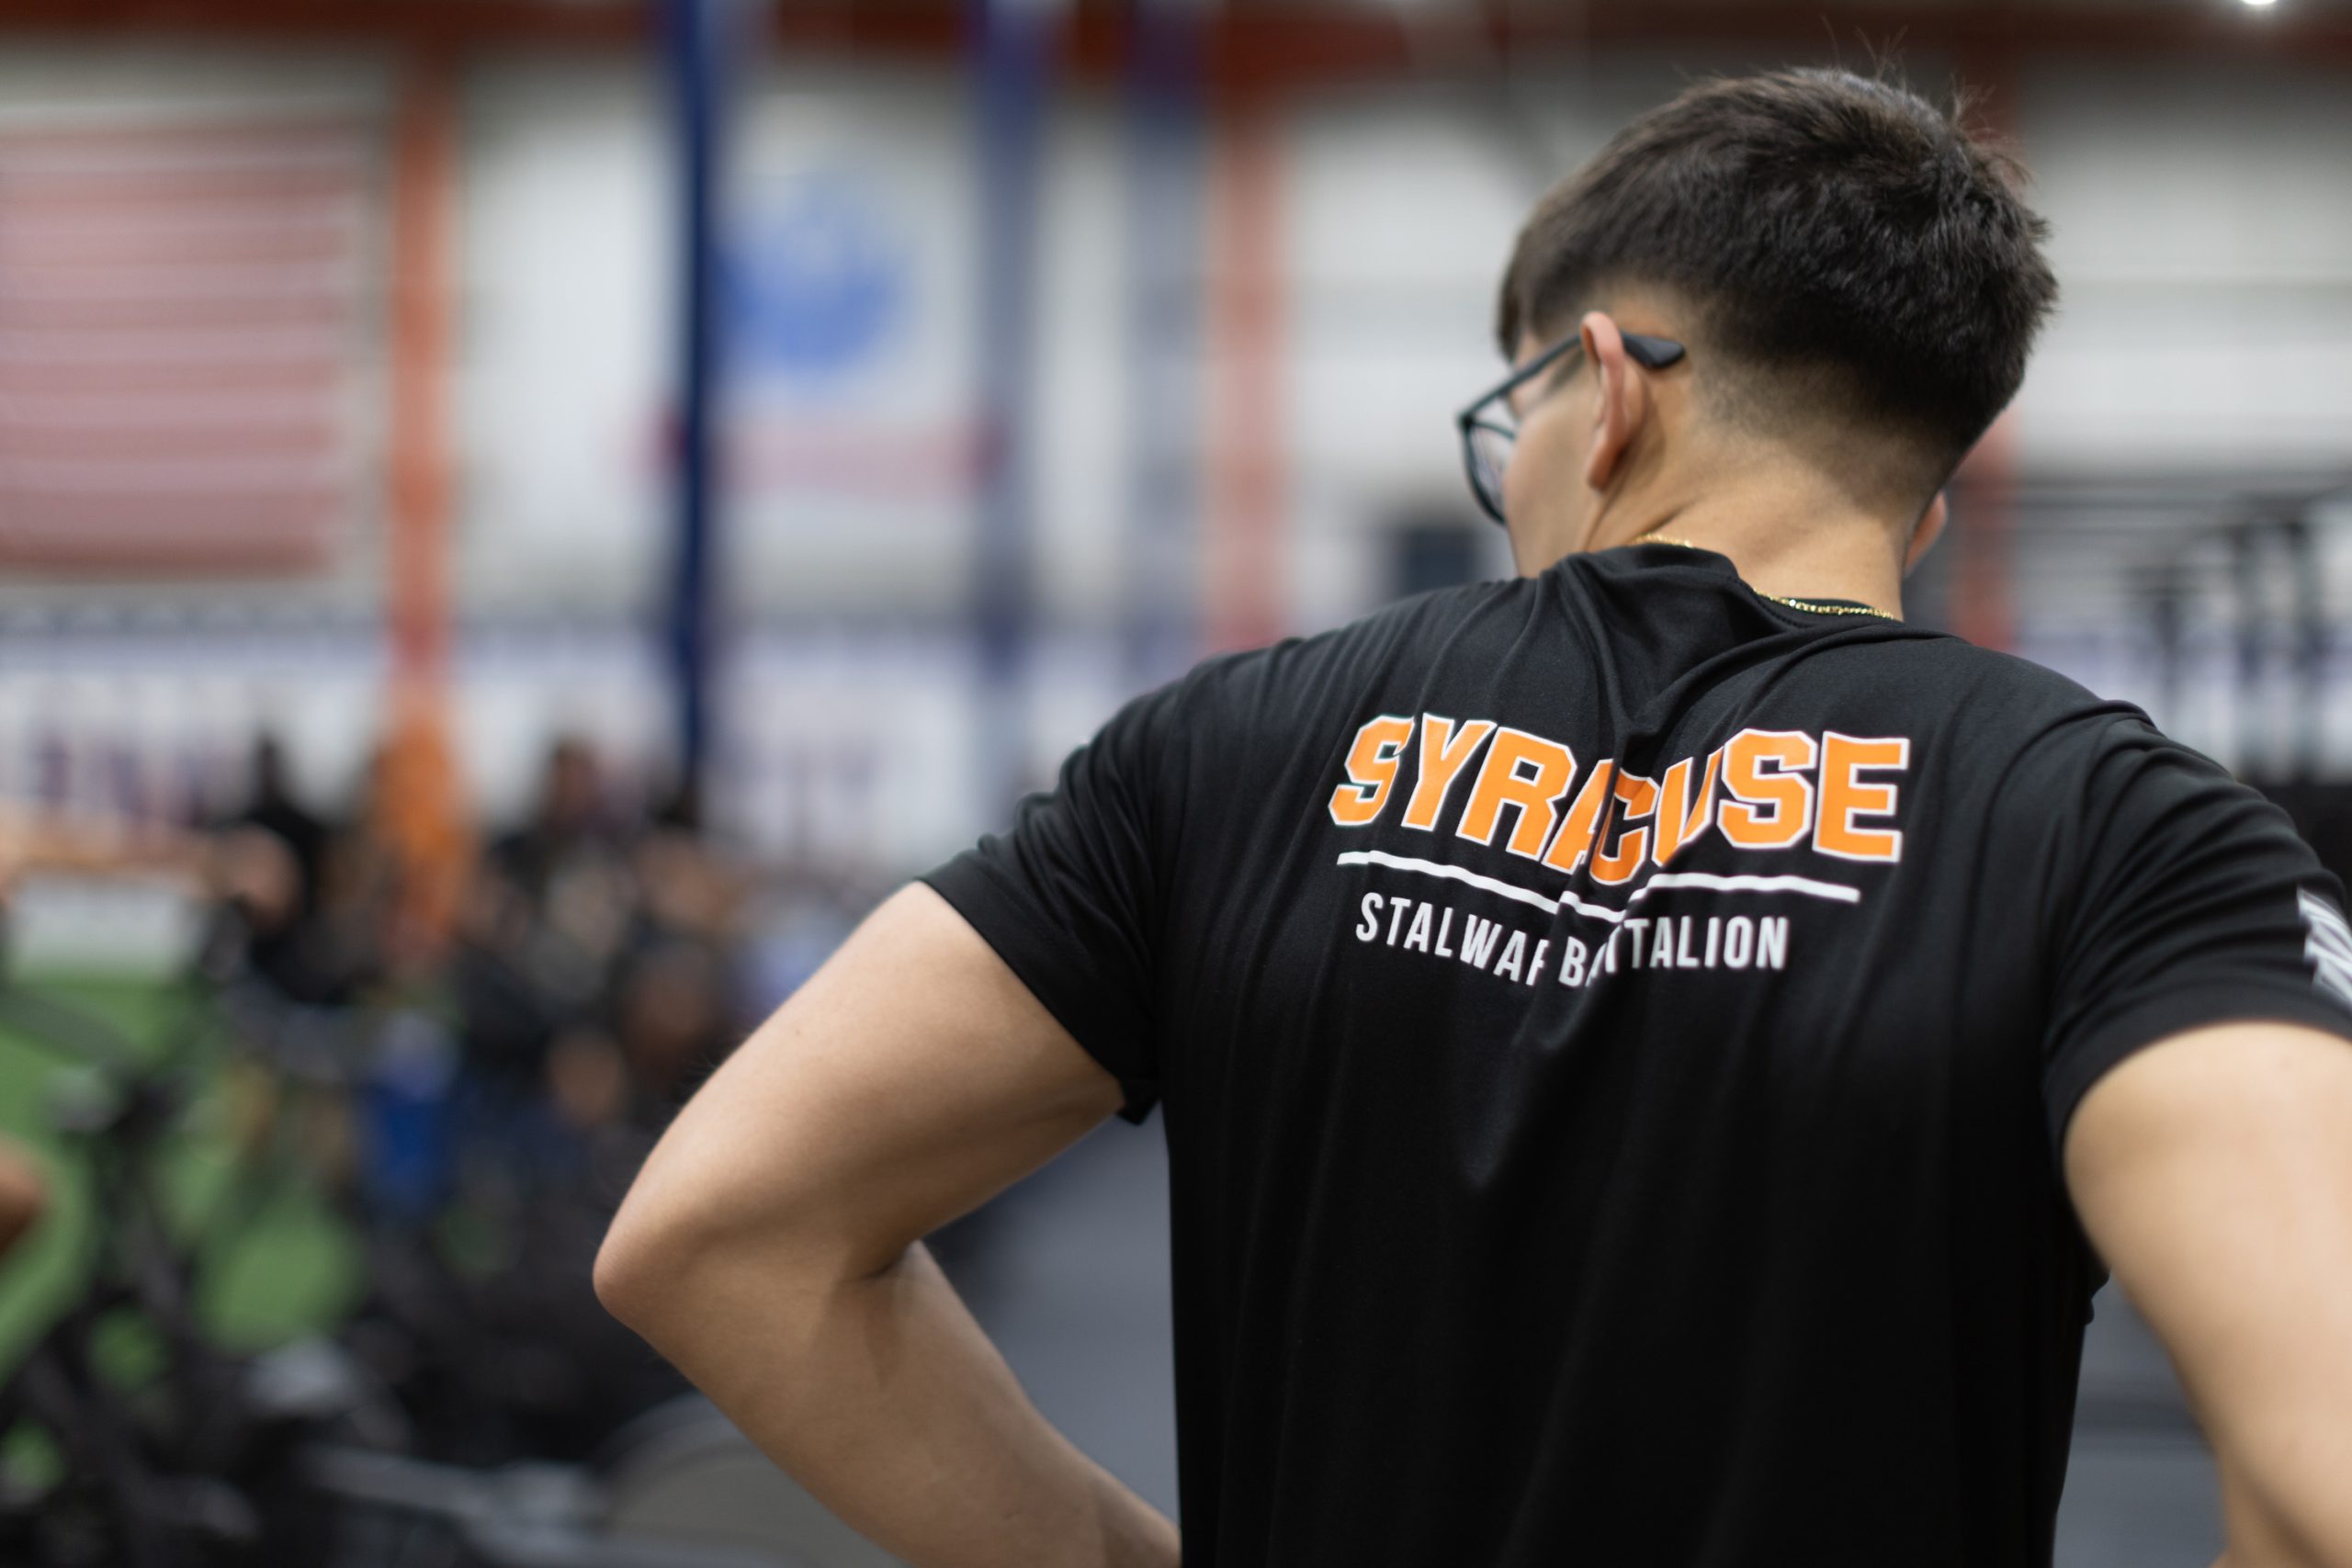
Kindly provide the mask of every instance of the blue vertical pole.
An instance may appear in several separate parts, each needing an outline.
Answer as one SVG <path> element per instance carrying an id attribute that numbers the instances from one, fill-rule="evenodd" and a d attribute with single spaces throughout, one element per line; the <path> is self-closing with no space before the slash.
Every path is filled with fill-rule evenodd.
<path id="1" fill-rule="evenodd" d="M 1127 73 L 1127 193 L 1128 525 L 1125 587 L 1126 655 L 1131 681 L 1148 685 L 1176 672 L 1198 652 L 1198 378 L 1201 344 L 1206 122 L 1197 0 L 1135 0 Z"/>
<path id="2" fill-rule="evenodd" d="M 679 259 L 673 570 L 667 628 L 667 647 L 675 706 L 679 799 L 692 809 L 701 808 L 711 742 L 710 691 L 713 658 L 712 541 L 718 496 L 714 475 L 718 391 L 716 188 L 722 119 L 722 51 L 731 0 L 664 0 L 663 25 L 676 139 Z"/>
<path id="3" fill-rule="evenodd" d="M 982 458 L 978 505 L 973 613 L 982 704 L 980 777 L 999 808 L 1031 784 L 1023 687 L 1033 613 L 1032 549 L 1034 493 L 1032 433 L 1035 324 L 1035 285 L 1039 178 L 1053 23 L 1050 8 L 1035 0 L 970 0 L 967 15 L 978 67 L 976 92 L 979 249 L 978 363 Z"/>

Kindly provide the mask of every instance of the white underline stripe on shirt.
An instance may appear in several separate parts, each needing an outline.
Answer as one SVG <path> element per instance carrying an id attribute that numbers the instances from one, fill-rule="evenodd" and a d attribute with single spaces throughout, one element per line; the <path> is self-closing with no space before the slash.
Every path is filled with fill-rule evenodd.
<path id="1" fill-rule="evenodd" d="M 1457 881 L 1550 911 L 1560 908 L 1560 900 L 1529 889 L 1448 864 L 1377 851 L 1342 852 L 1338 858 L 1337 864 L 1375 864 Z M 1577 907 L 1586 912 L 1600 913 L 1603 918 L 1623 918 L 1617 912 L 1595 910 L 1579 903 Z"/>
<path id="2" fill-rule="evenodd" d="M 1656 888 L 1685 886 L 1722 891 L 1789 892 L 1845 903 L 1861 902 L 1860 888 L 1789 874 L 1765 875 L 1743 874 L 1728 875 L 1704 873 L 1657 873 L 1630 897 L 1638 899 Z"/>
<path id="3" fill-rule="evenodd" d="M 1555 898 L 1519 886 L 1446 863 L 1376 851 L 1341 852 L 1336 863 L 1379 865 L 1459 882 L 1552 912 L 1565 907 L 1577 913 L 1613 923 L 1624 921 L 1630 912 L 1588 903 L 1572 893 L 1564 892 Z M 1628 902 L 1636 901 L 1659 888 L 1688 887 L 1725 892 L 1792 893 L 1845 903 L 1860 903 L 1862 895 L 1857 887 L 1793 875 L 1722 874 L 1703 873 L 1659 873 L 1632 893 Z"/>

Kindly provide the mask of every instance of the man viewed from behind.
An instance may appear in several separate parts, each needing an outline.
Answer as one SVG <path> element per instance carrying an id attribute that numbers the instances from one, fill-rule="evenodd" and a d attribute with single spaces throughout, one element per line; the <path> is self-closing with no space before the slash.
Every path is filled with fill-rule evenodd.
<path id="1" fill-rule="evenodd" d="M 1536 209 L 1505 275 L 1498 325 L 1513 375 L 1462 417 L 1478 500 L 1509 527 L 1520 578 L 1420 597 L 1329 634 L 1213 662 L 1123 709 L 1016 822 L 889 901 L 690 1103 L 645 1170 L 599 1259 L 605 1296 L 850 1523 L 922 1567 L 1177 1562 L 1175 1529 L 1042 1422 L 917 1242 L 1094 1126 L 1163 1101 L 1170 1166 L 1183 1563 L 1188 1565 L 2027 1564 L 2049 1562 L 2088 1297 L 2110 1267 L 2166 1341 L 2221 1460 L 2235 1563 L 2352 1563 L 2352 942 L 2336 886 L 2271 807 L 2140 716 L 2032 665 L 1902 623 L 1901 579 L 1943 525 L 1942 483 L 2014 392 L 2055 287 L 2004 160 L 1894 83 L 1805 70 L 1700 85 L 1638 120 Z"/>

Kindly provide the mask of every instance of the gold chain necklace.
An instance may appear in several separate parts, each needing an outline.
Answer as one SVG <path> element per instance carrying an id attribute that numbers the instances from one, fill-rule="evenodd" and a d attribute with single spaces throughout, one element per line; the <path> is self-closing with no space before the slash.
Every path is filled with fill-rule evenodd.
<path id="1" fill-rule="evenodd" d="M 1894 620 L 1899 617 L 1870 606 L 1856 604 L 1838 604 L 1779 596 L 1752 590 L 1760 597 L 1781 604 L 1815 614 L 1849 615 L 1864 615 Z M 1658 543 L 1695 550 L 1704 550 L 1708 547 L 1686 540 L 1653 533 L 1637 537 L 1633 543 Z"/>

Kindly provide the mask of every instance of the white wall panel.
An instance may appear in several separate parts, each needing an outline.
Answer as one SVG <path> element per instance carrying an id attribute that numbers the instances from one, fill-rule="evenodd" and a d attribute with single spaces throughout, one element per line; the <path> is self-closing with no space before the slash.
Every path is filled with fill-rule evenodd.
<path id="1" fill-rule="evenodd" d="M 2024 460 L 2065 468 L 2199 463 L 2233 467 L 2352 457 L 2352 95 L 2340 73 L 2235 67 L 2102 64 L 2082 62 L 2029 70 L 2019 95 L 2018 133 L 2036 177 L 2030 197 L 2054 226 L 2050 253 L 2063 287 L 2062 310 L 2041 346 L 2018 406 Z"/>
<path id="2" fill-rule="evenodd" d="M 656 606 L 662 603 L 668 520 L 662 420 L 669 396 L 674 261 L 673 201 L 657 79 L 650 65 L 622 59 L 513 59 L 481 62 L 466 73 L 461 212 L 458 593 L 468 605 Z"/>

